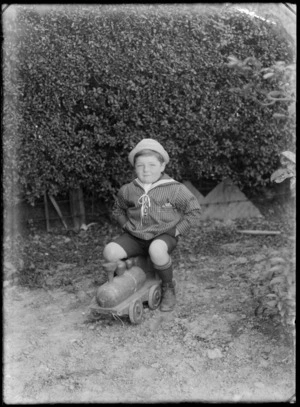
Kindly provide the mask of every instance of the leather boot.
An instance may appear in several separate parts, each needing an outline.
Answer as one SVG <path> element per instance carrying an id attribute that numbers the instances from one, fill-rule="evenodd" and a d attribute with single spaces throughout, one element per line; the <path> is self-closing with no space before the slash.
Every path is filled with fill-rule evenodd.
<path id="1" fill-rule="evenodd" d="M 176 304 L 175 287 L 173 283 L 174 282 L 165 283 L 163 282 L 161 286 L 162 292 L 162 298 L 160 306 L 160 310 L 163 311 L 172 311 L 174 308 Z"/>

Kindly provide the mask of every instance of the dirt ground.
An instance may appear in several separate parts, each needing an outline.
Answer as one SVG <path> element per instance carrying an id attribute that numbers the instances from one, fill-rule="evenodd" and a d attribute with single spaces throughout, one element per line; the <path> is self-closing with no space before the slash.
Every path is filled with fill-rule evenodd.
<path id="1" fill-rule="evenodd" d="M 5 404 L 71 403 L 90 402 L 98 403 L 123 402 L 136 403 L 181 402 L 286 402 L 295 392 L 295 351 L 293 342 L 278 319 L 255 315 L 257 300 L 251 287 L 251 277 L 259 260 L 270 250 L 293 244 L 290 232 L 283 229 L 280 236 L 252 236 L 239 234 L 236 229 L 241 226 L 234 222 L 225 223 L 210 221 L 202 224 L 187 237 L 182 237 L 173 256 L 177 286 L 177 307 L 172 313 L 165 313 L 149 309 L 145 303 L 142 324 L 132 325 L 127 317 L 115 318 L 109 315 L 97 315 L 89 309 L 97 287 L 106 281 L 102 266 L 102 248 L 117 233 L 117 229 L 107 224 L 99 224 L 77 234 L 70 234 L 60 229 L 50 234 L 39 230 L 33 230 L 24 238 L 19 238 L 19 255 L 5 259 L 16 277 L 4 283 L 3 330 L 4 345 L 3 368 L 3 394 Z M 256 228 L 267 229 L 281 227 L 266 220 L 254 221 L 249 220 L 243 225 L 245 229 Z"/>

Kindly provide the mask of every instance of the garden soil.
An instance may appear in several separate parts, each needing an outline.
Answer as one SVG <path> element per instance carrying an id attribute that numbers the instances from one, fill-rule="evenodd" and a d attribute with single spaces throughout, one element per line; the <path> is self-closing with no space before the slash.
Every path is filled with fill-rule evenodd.
<path id="1" fill-rule="evenodd" d="M 113 403 L 244 402 L 287 402 L 295 392 L 295 353 L 293 340 L 278 319 L 263 315 L 256 315 L 257 299 L 253 294 L 251 279 L 258 263 L 269 250 L 278 249 L 283 245 L 293 244 L 293 239 L 283 231 L 281 235 L 267 236 L 249 236 L 236 233 L 238 224 L 213 221 L 200 224 L 188 237 L 182 237 L 173 255 L 178 305 L 172 313 L 150 310 L 145 302 L 143 320 L 139 325 L 132 324 L 126 316 L 120 318 L 96 313 L 90 307 L 97 288 L 107 280 L 103 270 L 102 250 L 104 246 L 119 230 L 103 222 L 77 234 L 55 229 L 51 234 L 36 229 L 18 240 L 18 257 L 6 257 L 6 267 L 13 269 L 14 279 L 6 280 L 3 295 L 3 343 L 3 399 L 6 404 L 73 403 Z M 259 224 L 250 221 L 244 225 L 245 229 L 279 227 L 258 219 Z"/>

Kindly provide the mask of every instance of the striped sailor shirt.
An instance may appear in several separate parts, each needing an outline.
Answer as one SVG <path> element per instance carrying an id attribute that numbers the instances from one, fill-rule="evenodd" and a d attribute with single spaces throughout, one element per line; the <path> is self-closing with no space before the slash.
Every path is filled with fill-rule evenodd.
<path id="1" fill-rule="evenodd" d="M 148 240 L 152 239 L 161 234 L 166 233 L 175 236 L 176 228 L 181 235 L 187 234 L 191 227 L 195 224 L 201 213 L 201 209 L 197 199 L 184 185 L 163 173 L 159 180 L 147 187 L 137 178 L 131 182 L 122 186 L 119 191 L 112 212 L 113 217 L 125 231 L 140 239 Z"/>

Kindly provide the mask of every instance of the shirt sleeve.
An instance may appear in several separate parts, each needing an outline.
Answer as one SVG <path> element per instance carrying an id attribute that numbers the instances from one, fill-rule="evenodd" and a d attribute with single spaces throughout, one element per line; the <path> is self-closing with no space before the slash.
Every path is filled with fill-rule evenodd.
<path id="1" fill-rule="evenodd" d="M 176 199 L 176 205 L 179 210 L 182 214 L 182 218 L 176 226 L 177 229 L 180 234 L 183 235 L 187 234 L 191 227 L 195 226 L 199 220 L 202 210 L 198 201 L 196 197 L 181 183 Z"/>
<path id="2" fill-rule="evenodd" d="M 124 185 L 118 192 L 117 196 L 114 203 L 112 213 L 112 217 L 117 221 L 119 225 L 123 228 L 127 221 L 128 221 L 127 214 L 127 206 L 125 198 L 125 192 L 126 186 Z"/>

